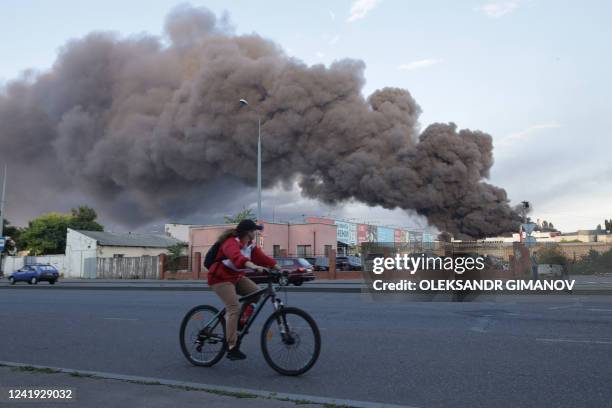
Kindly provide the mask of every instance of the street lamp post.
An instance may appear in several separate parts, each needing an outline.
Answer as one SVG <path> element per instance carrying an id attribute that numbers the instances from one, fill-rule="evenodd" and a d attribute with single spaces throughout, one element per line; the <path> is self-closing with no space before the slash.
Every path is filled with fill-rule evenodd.
<path id="1" fill-rule="evenodd" d="M 261 180 L 261 118 L 262 117 L 258 116 L 258 133 L 257 156 L 257 180 L 258 200 L 257 217 L 258 221 L 261 221 L 261 193 L 262 189 Z M 248 101 L 244 99 L 240 99 L 240 103 L 245 106 L 249 106 Z"/>

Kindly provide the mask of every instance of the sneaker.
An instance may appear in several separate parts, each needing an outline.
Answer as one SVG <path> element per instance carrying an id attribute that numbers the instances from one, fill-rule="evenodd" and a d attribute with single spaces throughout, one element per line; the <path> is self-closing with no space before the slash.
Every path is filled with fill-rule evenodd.
<path id="1" fill-rule="evenodd" d="M 240 351 L 238 347 L 234 347 L 227 352 L 227 358 L 234 361 L 237 360 L 242 360 L 246 359 L 246 355 Z"/>

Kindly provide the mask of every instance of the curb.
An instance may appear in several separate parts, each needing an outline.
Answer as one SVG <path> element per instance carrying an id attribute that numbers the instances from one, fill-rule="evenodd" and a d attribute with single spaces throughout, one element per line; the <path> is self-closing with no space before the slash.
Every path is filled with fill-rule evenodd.
<path id="1" fill-rule="evenodd" d="M 19 290 L 35 289 L 36 290 L 118 290 L 141 291 L 213 291 L 209 286 L 154 286 L 150 287 L 134 286 L 110 286 L 88 285 L 74 285 L 64 286 L 60 285 L 46 285 L 40 286 L 26 285 L 0 285 L 0 289 Z M 289 287 L 278 290 L 278 294 L 284 291 L 295 293 L 304 292 L 314 293 L 312 292 L 343 293 L 361 293 L 363 288 L 359 287 L 354 288 L 348 287 L 344 288 L 338 287 L 301 287 L 299 288 Z"/>
<path id="2" fill-rule="evenodd" d="M 293 402 L 300 405 L 306 402 L 330 406 L 346 407 L 351 408 L 418 408 L 413 406 L 390 404 L 378 402 L 362 401 L 346 399 L 331 398 L 308 395 L 284 393 L 208 384 L 188 382 L 150 377 L 127 375 L 95 371 L 83 370 L 28 364 L 5 361 L 0 361 L 0 366 L 20 368 L 32 368 L 42 370 L 51 370 L 56 373 L 63 373 L 84 376 L 101 379 L 109 379 L 128 382 L 155 385 L 160 385 L 177 388 L 192 389 L 213 393 L 223 393 L 229 396 L 232 394 L 249 394 L 259 398 Z"/>
<path id="3" fill-rule="evenodd" d="M 71 284 L 65 285 L 0 285 L 0 289 L 13 290 L 88 290 L 141 291 L 213 291 L 210 287 L 202 285 L 178 286 L 179 285 L 163 286 L 119 285 L 92 284 L 88 285 Z M 362 293 L 376 295 L 386 294 L 389 292 L 370 292 L 367 287 L 354 285 L 353 287 L 317 287 L 313 286 L 291 287 L 284 287 L 277 292 L 282 293 L 285 291 L 291 293 Z M 612 288 L 604 288 L 598 289 L 592 288 L 586 289 L 575 289 L 571 292 L 548 292 L 542 291 L 518 293 L 495 293 L 479 294 L 479 296 L 526 296 L 533 295 L 562 296 L 591 295 L 612 295 Z M 392 294 L 399 295 L 406 294 L 400 292 Z M 419 294 L 417 292 L 408 294 L 410 295 Z"/>

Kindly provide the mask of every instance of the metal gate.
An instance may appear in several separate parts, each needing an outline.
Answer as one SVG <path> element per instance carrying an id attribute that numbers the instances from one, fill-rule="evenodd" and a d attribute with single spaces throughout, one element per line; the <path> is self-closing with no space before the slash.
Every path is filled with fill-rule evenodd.
<path id="1" fill-rule="evenodd" d="M 83 278 L 91 279 L 95 279 L 97 276 L 96 269 L 97 271 L 97 258 L 95 257 L 84 258 L 83 269 Z"/>

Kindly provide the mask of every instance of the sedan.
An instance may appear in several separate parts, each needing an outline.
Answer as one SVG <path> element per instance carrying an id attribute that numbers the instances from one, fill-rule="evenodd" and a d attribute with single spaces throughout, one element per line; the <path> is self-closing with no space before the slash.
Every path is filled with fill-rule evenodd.
<path id="1" fill-rule="evenodd" d="M 282 275 L 278 278 L 278 282 L 281 286 L 285 286 L 292 284 L 299 287 L 303 282 L 315 280 L 315 276 L 313 272 L 313 266 L 303 258 L 276 258 L 277 264 L 280 268 Z M 245 275 L 256 283 L 263 283 L 268 281 L 269 277 L 267 273 L 260 273 L 256 271 L 247 271 Z"/>
<path id="2" fill-rule="evenodd" d="M 30 284 L 36 284 L 40 281 L 46 281 L 53 285 L 59 280 L 59 272 L 53 265 L 33 264 L 35 265 L 27 265 L 9 275 L 8 279 L 11 284 L 15 284 L 17 282 L 26 282 Z"/>

